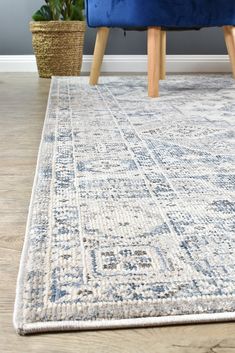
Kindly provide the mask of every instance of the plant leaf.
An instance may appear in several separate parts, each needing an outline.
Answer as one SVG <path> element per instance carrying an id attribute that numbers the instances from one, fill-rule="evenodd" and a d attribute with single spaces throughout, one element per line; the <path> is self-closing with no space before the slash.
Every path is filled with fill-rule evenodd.
<path id="1" fill-rule="evenodd" d="M 55 20 L 53 21 L 66 20 L 64 21 L 73 20 L 77 20 L 79 21 L 84 20 L 83 10 L 84 8 L 84 0 L 45 0 L 46 5 L 42 6 L 39 10 L 34 13 L 32 17 L 34 21 L 48 21 Z"/>
<path id="2" fill-rule="evenodd" d="M 79 9 L 84 10 L 85 7 L 84 0 L 73 0 L 72 3 L 73 1 L 73 5 L 77 6 Z"/>
<path id="3" fill-rule="evenodd" d="M 63 8 L 64 0 L 49 0 L 50 8 L 52 13 L 52 17 L 54 21 L 56 21 L 60 19 L 62 8 Z"/>
<path id="4" fill-rule="evenodd" d="M 70 19 L 74 21 L 82 21 L 84 18 L 83 14 L 82 9 L 74 5 L 72 5 L 72 10 L 71 17 Z"/>
<path id="5" fill-rule="evenodd" d="M 71 20 L 78 20 L 83 21 L 84 19 L 83 11 L 84 7 L 84 0 L 72 0 L 72 13 Z"/>
<path id="6" fill-rule="evenodd" d="M 32 19 L 35 21 L 48 21 L 52 20 L 52 14 L 49 6 L 47 5 L 43 5 L 40 9 L 33 14 Z"/>

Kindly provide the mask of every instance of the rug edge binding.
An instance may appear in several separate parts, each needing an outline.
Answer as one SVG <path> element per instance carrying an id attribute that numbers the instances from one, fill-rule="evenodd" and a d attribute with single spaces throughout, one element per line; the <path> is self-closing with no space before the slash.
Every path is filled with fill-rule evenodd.
<path id="1" fill-rule="evenodd" d="M 223 313 L 194 314 L 187 315 L 183 315 L 160 317 L 132 318 L 134 319 L 107 320 L 93 321 L 77 321 L 45 322 L 31 323 L 19 325 L 16 322 L 15 328 L 17 333 L 21 335 L 26 335 L 36 333 L 50 332 L 73 331 L 93 330 L 112 329 L 134 328 L 153 327 L 159 327 L 167 325 L 176 325 L 191 324 L 227 322 L 235 320 L 235 312 L 227 312 Z"/>
<path id="2" fill-rule="evenodd" d="M 21 312 L 22 292 L 24 282 L 23 280 L 24 272 L 24 268 L 26 263 L 27 257 L 27 253 L 29 245 L 29 236 L 28 234 L 30 221 L 33 207 L 33 203 L 35 192 L 38 177 L 39 165 L 40 165 L 41 153 L 43 142 L 43 137 L 45 132 L 47 119 L 48 117 L 50 103 L 53 84 L 57 77 L 52 77 L 50 85 L 50 88 L 48 96 L 46 109 L 41 136 L 38 153 L 37 158 L 33 183 L 30 200 L 28 210 L 28 214 L 26 224 L 25 234 L 21 254 L 17 279 L 15 299 L 13 314 L 13 325 L 17 333 L 21 334 L 22 328 L 22 324 L 20 324 L 21 320 L 22 310 Z"/>

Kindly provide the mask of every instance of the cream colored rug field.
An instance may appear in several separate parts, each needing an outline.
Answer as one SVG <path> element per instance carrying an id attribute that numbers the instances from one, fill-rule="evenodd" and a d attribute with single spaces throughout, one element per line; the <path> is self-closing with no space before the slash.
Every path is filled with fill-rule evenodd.
<path id="1" fill-rule="evenodd" d="M 150 99 L 146 97 L 146 79 L 142 77 L 121 77 L 103 78 L 99 87 L 89 87 L 87 78 L 53 78 L 38 160 L 18 281 L 14 318 L 15 329 L 21 334 L 46 331 L 92 329 L 227 320 L 235 319 L 235 82 L 228 76 L 196 75 L 192 76 L 172 76 L 162 83 L 160 99 Z"/>

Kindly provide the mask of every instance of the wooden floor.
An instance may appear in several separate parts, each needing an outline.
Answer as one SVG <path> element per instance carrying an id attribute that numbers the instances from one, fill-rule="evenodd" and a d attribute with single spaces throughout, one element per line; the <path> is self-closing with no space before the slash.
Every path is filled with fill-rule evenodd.
<path id="1" fill-rule="evenodd" d="M 7 353 L 64 353 L 69 352 L 94 353 L 166 353 L 230 353 L 235 352 L 235 323 L 196 325 L 156 328 L 82 332 L 58 334 L 48 334 L 20 337 L 14 331 L 12 324 L 12 316 L 16 282 L 21 250 L 23 242 L 27 212 L 31 192 L 38 148 L 45 111 L 50 80 L 38 79 L 35 74 L 0 74 L 0 353 Z"/>

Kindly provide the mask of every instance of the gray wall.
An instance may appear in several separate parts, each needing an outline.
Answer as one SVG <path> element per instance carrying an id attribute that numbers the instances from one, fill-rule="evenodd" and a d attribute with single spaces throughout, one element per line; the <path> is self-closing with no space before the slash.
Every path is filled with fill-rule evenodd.
<path id="1" fill-rule="evenodd" d="M 28 22 L 30 21 L 31 15 L 36 9 L 42 5 L 43 0 L 6 0 L 0 12 L 0 55 L 19 55 L 32 53 L 31 40 L 31 35 L 28 29 Z M 180 32 L 172 32 L 168 34 L 168 43 L 167 50 L 168 54 L 225 54 L 226 50 L 224 42 L 222 30 L 217 28 L 205 29 L 200 31 Z M 117 29 L 113 29 L 111 35 L 106 54 L 146 54 L 146 32 L 128 32 L 125 38 L 122 30 Z M 85 54 L 92 54 L 95 38 L 95 29 L 88 29 L 85 42 Z"/>

